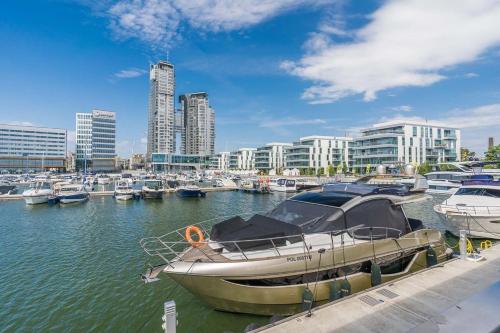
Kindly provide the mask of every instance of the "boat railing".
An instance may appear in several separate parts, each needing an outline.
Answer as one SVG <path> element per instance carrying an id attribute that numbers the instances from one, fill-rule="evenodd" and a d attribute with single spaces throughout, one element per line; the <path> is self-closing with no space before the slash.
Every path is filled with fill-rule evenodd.
<path id="1" fill-rule="evenodd" d="M 442 211 L 447 214 L 453 214 L 466 215 L 468 214 L 476 216 L 484 215 L 489 216 L 500 216 L 500 206 L 490 206 L 492 205 L 486 206 L 473 205 L 459 204 L 449 204 L 445 201 L 444 203 L 439 206 Z"/>
<path id="2" fill-rule="evenodd" d="M 206 240 L 192 244 L 188 242 L 182 232 L 185 228 L 178 229 L 162 236 L 145 238 L 140 241 L 140 245 L 149 256 L 155 256 L 161 258 L 167 265 L 176 260 L 184 261 L 183 254 L 193 248 L 197 249 L 197 258 L 201 257 L 213 262 L 224 260 L 241 260 L 262 259 L 264 254 L 268 257 L 280 257 L 286 255 L 301 253 L 308 254 L 315 246 L 327 249 L 333 249 L 337 246 L 355 245 L 356 241 L 371 242 L 383 239 L 399 239 L 402 235 L 401 230 L 387 227 L 374 227 L 358 226 L 346 229 L 321 232 L 307 235 L 299 234 L 265 238 L 224 241 L 212 241 L 209 237 L 209 226 L 213 225 L 210 220 L 195 224 L 204 235 Z M 325 236 L 321 242 L 306 240 L 306 236 Z M 269 256 L 271 250 L 274 254 Z M 223 252 L 224 248 L 228 252 Z"/>

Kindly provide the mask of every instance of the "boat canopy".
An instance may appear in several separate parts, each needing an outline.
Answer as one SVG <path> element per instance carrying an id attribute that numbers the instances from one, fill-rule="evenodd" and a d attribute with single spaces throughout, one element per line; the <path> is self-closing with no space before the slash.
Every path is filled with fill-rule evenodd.
<path id="1" fill-rule="evenodd" d="M 338 206 L 343 200 L 347 200 L 347 195 L 338 199 L 333 197 L 327 192 L 309 192 L 284 201 L 266 215 L 255 215 L 246 221 L 237 216 L 214 225 L 211 230 L 210 239 L 221 243 L 230 251 L 235 251 L 239 247 L 243 250 L 253 250 L 285 245 L 287 241 L 293 243 L 301 241 L 303 234 L 326 233 L 340 234 L 346 232 L 352 237 L 358 239 L 378 239 L 390 237 L 398 237 L 411 231 L 412 229 L 400 205 L 396 205 L 390 200 L 386 198 L 376 197 L 370 200 L 364 200 L 346 210 Z M 333 204 L 324 204 L 330 199 Z"/>

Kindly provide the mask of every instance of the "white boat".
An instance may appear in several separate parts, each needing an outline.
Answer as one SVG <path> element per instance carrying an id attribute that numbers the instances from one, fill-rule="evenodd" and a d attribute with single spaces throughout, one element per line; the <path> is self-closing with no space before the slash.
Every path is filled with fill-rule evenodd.
<path id="1" fill-rule="evenodd" d="M 89 194 L 85 189 L 83 185 L 64 185 L 61 186 L 57 195 L 59 202 L 64 204 L 82 202 L 88 200 Z"/>
<path id="2" fill-rule="evenodd" d="M 126 180 L 121 180 L 123 181 L 118 181 L 115 185 L 115 187 L 114 196 L 116 200 L 124 201 L 133 199 L 135 194 L 133 189 L 129 182 Z"/>
<path id="3" fill-rule="evenodd" d="M 297 192 L 297 186 L 296 181 L 297 180 L 293 179 L 280 178 L 275 181 L 277 182 L 270 182 L 270 188 L 271 192 L 285 192 L 290 193 Z"/>
<path id="4" fill-rule="evenodd" d="M 25 200 L 26 204 L 31 205 L 38 204 L 47 203 L 50 197 L 54 195 L 54 192 L 52 188 L 50 183 L 46 181 L 37 181 L 32 184 L 29 189 L 24 191 L 22 195 L 24 200 Z"/>
<path id="5" fill-rule="evenodd" d="M 468 172 L 454 171 L 438 171 L 425 174 L 426 179 L 427 177 L 429 189 L 428 188 L 427 193 L 440 194 L 452 194 L 456 192 L 461 186 L 462 181 L 471 179 L 473 174 Z"/>
<path id="6" fill-rule="evenodd" d="M 100 185 L 106 185 L 110 183 L 110 177 L 106 175 L 99 175 L 97 178 L 97 183 Z"/>
<path id="7" fill-rule="evenodd" d="M 448 199 L 441 204 L 434 206 L 434 210 L 447 221 L 449 225 L 453 227 L 453 231 L 464 230 L 468 231 L 471 236 L 475 237 L 500 239 L 500 181 L 486 180 L 475 180 L 474 177 L 468 181 L 464 181 L 462 186 Z"/>

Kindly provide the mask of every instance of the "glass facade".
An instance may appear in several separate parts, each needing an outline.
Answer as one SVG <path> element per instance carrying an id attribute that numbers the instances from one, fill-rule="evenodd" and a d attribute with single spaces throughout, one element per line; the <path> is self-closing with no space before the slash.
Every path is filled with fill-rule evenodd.
<path id="1" fill-rule="evenodd" d="M 67 145 L 67 131 L 62 129 L 0 124 L 0 169 L 10 171 L 15 171 L 26 168 L 38 170 L 54 168 L 64 168 L 64 162 L 66 157 Z"/>
<path id="2" fill-rule="evenodd" d="M 116 120 L 114 112 L 98 110 L 93 110 L 93 113 L 76 113 L 76 163 L 78 169 L 91 169 L 94 171 L 112 171 L 115 167 L 115 155 Z"/>

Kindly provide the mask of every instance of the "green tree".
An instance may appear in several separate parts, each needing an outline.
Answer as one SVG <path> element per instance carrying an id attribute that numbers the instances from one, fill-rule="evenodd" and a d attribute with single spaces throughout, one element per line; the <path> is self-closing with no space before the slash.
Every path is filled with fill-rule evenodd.
<path id="1" fill-rule="evenodd" d="M 460 149 L 461 161 L 466 161 L 472 159 L 473 159 L 476 157 L 476 153 L 472 151 L 471 151 L 467 148 L 463 147 Z"/>
<path id="2" fill-rule="evenodd" d="M 331 164 L 329 165 L 328 166 L 328 172 L 327 170 L 328 176 L 330 176 L 334 175 L 335 171 L 335 169 L 333 165 Z"/>
<path id="3" fill-rule="evenodd" d="M 420 175 L 423 175 L 432 171 L 432 166 L 426 160 L 426 162 L 420 165 L 419 165 L 417 170 Z"/>
<path id="4" fill-rule="evenodd" d="M 491 162 L 497 162 L 495 166 L 495 164 L 490 164 L 485 166 L 485 168 L 500 168 L 500 145 L 496 145 L 488 149 L 488 150 L 485 154 L 484 161 Z"/>

